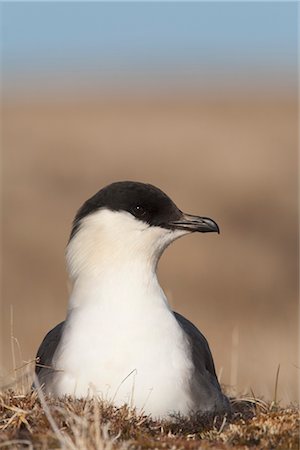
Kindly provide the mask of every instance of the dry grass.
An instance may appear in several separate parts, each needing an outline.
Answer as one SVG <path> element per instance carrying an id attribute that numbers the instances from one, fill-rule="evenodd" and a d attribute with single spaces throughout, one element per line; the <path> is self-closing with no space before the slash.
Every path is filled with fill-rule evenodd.
<path id="1" fill-rule="evenodd" d="M 274 403 L 268 403 L 251 397 L 232 400 L 233 417 L 215 418 L 204 416 L 195 416 L 188 418 L 176 417 L 171 421 L 154 421 L 150 417 L 139 415 L 125 406 L 118 408 L 98 400 L 75 400 L 68 398 L 61 400 L 46 398 L 34 392 L 19 394 L 12 390 L 7 390 L 0 395 L 0 448 L 14 449 L 19 448 L 53 449 L 57 448 L 70 449 L 170 449 L 174 450 L 181 449 L 281 449 L 299 449 L 299 410 L 293 406 L 284 409 Z"/>
<path id="2" fill-rule="evenodd" d="M 296 101 L 273 94 L 272 98 L 240 98 L 236 96 L 212 101 L 208 97 L 152 99 L 105 100 L 100 97 L 85 103 L 43 99 L 30 103 L 7 100 L 4 105 L 3 125 L 4 193 L 5 220 L 3 224 L 3 307 L 1 333 L 3 353 L 3 372 L 32 358 L 45 332 L 64 318 L 67 298 L 63 252 L 73 214 L 81 202 L 100 187 L 116 179 L 137 179 L 158 185 L 188 212 L 210 215 L 220 222 L 222 234 L 220 239 L 187 239 L 176 243 L 161 264 L 161 281 L 175 309 L 192 319 L 209 340 L 222 381 L 237 389 L 250 388 L 274 401 L 268 403 L 253 397 L 233 401 L 234 414 L 225 420 L 205 417 L 178 418 L 172 422 L 158 422 L 135 414 L 126 408 L 117 409 L 97 401 L 85 401 L 41 399 L 34 393 L 26 393 L 26 381 L 14 371 L 13 381 L 19 387 L 0 393 L 0 448 L 133 449 L 295 449 L 299 448 L 299 411 L 296 407 L 281 408 L 276 399 L 286 404 L 298 397 L 298 336 L 297 205 L 297 141 L 298 119 Z"/>

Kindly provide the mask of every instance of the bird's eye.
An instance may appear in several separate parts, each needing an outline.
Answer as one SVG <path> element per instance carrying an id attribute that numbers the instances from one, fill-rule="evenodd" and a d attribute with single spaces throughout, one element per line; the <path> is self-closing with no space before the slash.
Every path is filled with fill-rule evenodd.
<path id="1" fill-rule="evenodd" d="M 138 205 L 136 205 L 135 207 L 134 205 L 133 212 L 136 217 L 141 217 L 145 216 L 146 212 L 144 208 L 142 206 Z"/>

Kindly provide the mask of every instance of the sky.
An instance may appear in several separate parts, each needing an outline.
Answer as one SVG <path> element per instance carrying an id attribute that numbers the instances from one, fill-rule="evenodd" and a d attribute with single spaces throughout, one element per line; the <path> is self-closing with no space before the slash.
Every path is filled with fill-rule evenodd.
<path id="1" fill-rule="evenodd" d="M 136 83 L 140 80 L 169 84 L 176 80 L 186 83 L 201 79 L 212 83 L 233 82 L 238 77 L 248 80 L 259 79 L 267 83 L 295 83 L 297 64 L 297 3 L 280 2 L 89 2 L 5 2 L 1 4 L 2 39 L 1 62 L 4 87 L 41 83 L 49 86 L 65 82 L 96 81 L 106 85 Z"/>

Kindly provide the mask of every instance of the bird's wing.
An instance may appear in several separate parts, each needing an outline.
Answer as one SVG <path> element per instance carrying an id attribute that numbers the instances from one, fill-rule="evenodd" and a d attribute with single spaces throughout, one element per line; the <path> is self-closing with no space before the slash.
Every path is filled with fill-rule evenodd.
<path id="1" fill-rule="evenodd" d="M 195 394 L 199 410 L 202 410 L 218 412 L 228 412 L 230 408 L 227 397 L 222 393 L 220 385 L 218 381 L 212 356 L 207 340 L 199 330 L 187 319 L 183 316 L 175 312 L 174 313 L 175 317 L 178 322 L 187 336 L 191 346 L 192 358 L 195 369 L 195 373 L 192 382 L 191 388 Z"/>
<path id="2" fill-rule="evenodd" d="M 206 370 L 211 373 L 212 376 L 216 377 L 215 367 L 209 346 L 207 341 L 203 334 L 197 329 L 195 325 L 183 316 L 178 313 L 174 312 L 176 318 L 180 325 L 188 336 L 192 347 L 192 353 L 193 359 L 195 366 Z"/>
<path id="3" fill-rule="evenodd" d="M 52 361 L 53 357 L 61 338 L 65 322 L 61 322 L 51 330 L 47 334 L 44 338 L 39 348 L 36 356 L 37 360 L 35 368 L 35 372 L 38 377 L 41 384 L 45 381 L 46 377 L 52 372 Z"/>

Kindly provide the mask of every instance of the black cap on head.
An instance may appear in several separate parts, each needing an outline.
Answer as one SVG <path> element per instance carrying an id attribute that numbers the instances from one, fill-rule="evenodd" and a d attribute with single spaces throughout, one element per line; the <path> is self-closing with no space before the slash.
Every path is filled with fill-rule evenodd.
<path id="1" fill-rule="evenodd" d="M 102 208 L 108 209 L 112 211 L 125 211 L 131 214 L 139 220 L 143 221 L 150 226 L 155 226 L 175 230 L 175 229 L 186 230 L 190 232 L 219 232 L 219 227 L 212 219 L 184 214 L 164 192 L 152 185 L 139 182 L 127 181 L 113 183 L 105 187 L 98 192 L 84 203 L 78 211 L 74 220 L 70 240 L 75 235 L 79 228 L 82 219 Z"/>
<path id="2" fill-rule="evenodd" d="M 166 228 L 174 228 L 168 223 L 178 220 L 182 217 L 182 213 L 165 193 L 151 184 L 145 184 L 140 182 L 126 181 L 112 183 L 105 187 L 98 192 L 84 203 L 77 213 L 73 223 L 73 227 L 70 238 L 72 238 L 78 229 L 82 219 L 88 215 L 102 208 L 106 208 L 112 211 L 124 211 L 128 212 L 138 219 L 152 226 L 158 226 Z"/>

